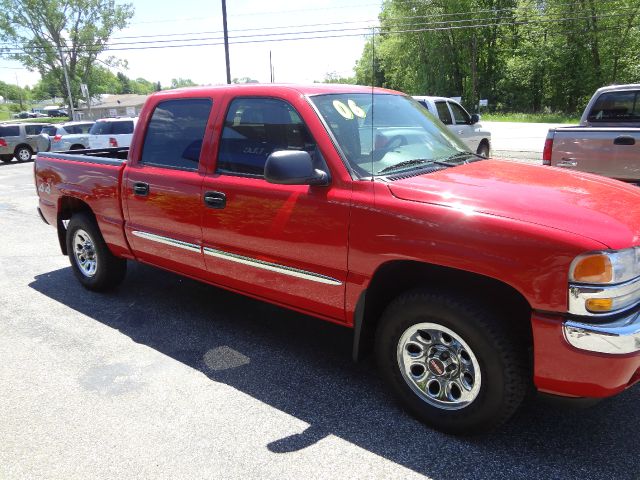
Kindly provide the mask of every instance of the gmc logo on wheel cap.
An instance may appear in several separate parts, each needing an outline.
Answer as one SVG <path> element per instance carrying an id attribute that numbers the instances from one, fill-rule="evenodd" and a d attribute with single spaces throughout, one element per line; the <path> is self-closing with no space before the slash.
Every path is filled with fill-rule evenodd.
<path id="1" fill-rule="evenodd" d="M 440 376 L 444 374 L 445 373 L 445 369 L 444 364 L 440 360 L 433 358 L 429 360 L 428 365 L 430 371 L 435 375 Z"/>

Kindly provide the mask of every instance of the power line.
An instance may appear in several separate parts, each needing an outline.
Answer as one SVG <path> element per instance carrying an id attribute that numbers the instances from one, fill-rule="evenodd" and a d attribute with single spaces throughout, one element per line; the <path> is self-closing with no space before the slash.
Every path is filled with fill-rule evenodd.
<path id="1" fill-rule="evenodd" d="M 392 34 L 464 29 L 469 28 L 484 28 L 494 26 L 532 25 L 550 23 L 560 23 L 574 20 L 612 18 L 623 16 L 632 8 L 620 9 L 615 13 L 559 18 L 545 14 L 535 15 L 539 20 L 530 20 L 503 22 L 500 17 L 486 18 L 475 18 L 460 20 L 408 23 L 396 25 L 401 30 L 390 30 L 391 27 L 376 27 L 381 34 Z M 322 36 L 307 36 L 313 34 L 343 32 L 355 32 L 350 34 L 325 35 L 324 38 L 333 38 L 360 36 L 369 36 L 372 27 L 357 27 L 353 28 L 315 30 L 231 36 L 230 44 L 259 43 L 323 38 Z M 220 44 L 209 42 L 221 40 L 221 37 L 197 38 L 141 41 L 125 42 L 113 42 L 108 44 L 104 51 L 117 51 L 183 47 L 196 46 L 212 46 Z M 101 47 L 102 45 L 82 44 L 78 47 L 83 47 L 90 51 L 94 47 Z M 45 47 L 32 47 L 29 51 L 42 51 Z M 495 23 L 486 23 L 467 25 L 467 23 L 482 21 Z M 159 43 L 172 43 L 172 45 L 146 45 Z M 23 51 L 19 47 L 13 44 L 13 50 Z M 286 38 L 264 38 L 266 37 L 288 37 Z M 206 43 L 184 43 L 186 42 L 208 42 Z M 464 25 L 450 25 L 453 23 L 459 23 Z M 445 25 L 447 26 L 434 27 L 437 25 Z M 70 51 L 67 46 L 65 53 Z M 127 45 L 127 47 L 120 47 L 120 45 Z M 240 39 L 252 39 L 244 41 Z"/>

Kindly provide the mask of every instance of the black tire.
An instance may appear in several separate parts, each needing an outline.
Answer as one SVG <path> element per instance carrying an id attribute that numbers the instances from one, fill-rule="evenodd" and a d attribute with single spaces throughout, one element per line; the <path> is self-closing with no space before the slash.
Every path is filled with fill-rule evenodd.
<path id="1" fill-rule="evenodd" d="M 507 328 L 509 323 L 503 322 L 491 310 L 480 303 L 445 292 L 432 292 L 425 290 L 415 290 L 402 295 L 390 303 L 383 314 L 376 335 L 376 356 L 382 376 L 405 408 L 424 423 L 440 431 L 455 434 L 472 434 L 490 431 L 507 421 L 522 403 L 531 383 L 526 344 Z M 450 344 L 452 352 L 459 347 L 458 356 L 449 355 L 449 366 L 442 363 L 431 365 L 433 358 L 430 353 L 446 347 L 443 331 L 439 340 L 444 346 L 437 343 L 438 330 L 420 330 L 428 325 L 435 325 L 455 334 L 463 343 Z M 403 341 L 403 334 L 413 332 L 433 340 L 423 346 L 423 356 L 418 356 L 413 340 Z M 468 403 L 445 398 L 439 401 L 434 395 L 456 392 L 471 398 Z M 416 387 L 418 380 L 412 385 L 412 378 L 423 379 L 424 388 L 432 391 L 428 393 Z M 416 355 L 416 360 L 407 368 L 401 358 L 413 362 L 412 355 Z M 448 374 L 446 369 L 456 362 L 457 369 Z M 472 370 L 471 381 L 468 381 L 466 367 Z M 404 348 L 398 348 L 401 340 L 406 347 L 406 357 Z M 467 391 L 460 390 L 463 385 L 471 385 Z M 468 347 L 471 354 L 461 351 Z M 440 392 L 440 387 L 444 382 L 445 388 Z M 480 377 L 474 370 L 479 367 Z M 441 377 L 437 372 L 446 372 Z"/>
<path id="2" fill-rule="evenodd" d="M 490 148 L 489 144 L 485 141 L 482 141 L 478 147 L 477 152 L 477 154 L 485 158 L 489 158 L 490 154 Z"/>
<path id="3" fill-rule="evenodd" d="M 27 145 L 21 145 L 15 148 L 14 155 L 17 160 L 21 162 L 24 161 L 30 161 L 33 155 L 33 150 Z"/>
<path id="4" fill-rule="evenodd" d="M 0 155 L 0 161 L 4 162 L 5 163 L 9 163 L 12 161 L 13 157 L 13 155 L 8 154 L 6 155 Z"/>
<path id="5" fill-rule="evenodd" d="M 68 225 L 66 237 L 67 250 L 72 268 L 76 277 L 85 288 L 94 291 L 107 291 L 113 289 L 121 283 L 126 273 L 126 260 L 114 256 L 109 250 L 93 217 L 86 213 L 78 213 L 73 215 Z M 84 243 L 85 249 L 79 254 L 77 248 L 87 236 L 90 244 Z M 87 266 L 95 259 L 95 267 L 92 272 Z"/>
<path id="6" fill-rule="evenodd" d="M 81 150 L 86 148 L 82 145 L 78 144 L 75 144 L 70 147 L 70 150 Z"/>

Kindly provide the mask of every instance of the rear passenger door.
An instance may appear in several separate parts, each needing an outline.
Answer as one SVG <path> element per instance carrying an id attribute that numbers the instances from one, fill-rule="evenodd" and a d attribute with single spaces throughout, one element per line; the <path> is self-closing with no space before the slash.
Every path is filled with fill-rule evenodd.
<path id="1" fill-rule="evenodd" d="M 201 220 L 203 205 L 201 198 L 201 191 L 203 176 L 199 163 L 203 140 L 212 109 L 212 100 L 208 98 L 187 98 L 161 101 L 154 110 L 146 130 L 140 157 L 132 160 L 125 170 L 123 193 L 125 204 L 126 234 L 136 256 L 140 260 L 194 276 L 202 276 L 205 270 L 201 249 Z"/>
<path id="2" fill-rule="evenodd" d="M 25 134 L 26 136 L 25 141 L 31 148 L 35 152 L 48 149 L 43 143 L 43 139 L 39 136 L 45 125 L 33 125 L 25 124 Z"/>
<path id="3" fill-rule="evenodd" d="M 228 107 L 219 145 L 215 172 L 204 179 L 203 198 L 207 202 L 203 215 L 203 246 L 205 262 L 212 281 L 242 291 L 334 319 L 344 320 L 344 293 L 347 270 L 348 225 L 351 196 L 350 186 L 333 179 L 329 186 L 279 185 L 268 183 L 263 177 L 265 160 L 273 152 L 279 150 L 305 150 L 310 154 L 317 168 L 329 172 L 321 152 L 294 105 L 280 99 L 272 98 L 233 98 Z"/>

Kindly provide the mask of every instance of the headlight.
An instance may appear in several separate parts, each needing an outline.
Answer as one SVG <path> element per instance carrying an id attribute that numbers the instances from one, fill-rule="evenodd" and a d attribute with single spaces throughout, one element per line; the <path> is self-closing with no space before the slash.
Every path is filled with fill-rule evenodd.
<path id="1" fill-rule="evenodd" d="M 569 276 L 570 282 L 589 284 L 616 284 L 625 282 L 634 278 L 640 276 L 640 247 L 634 247 L 628 249 L 616 251 L 607 251 L 586 253 L 577 257 L 572 263 L 570 269 Z"/>
<path id="2" fill-rule="evenodd" d="M 618 313 L 632 307 L 640 302 L 640 246 L 623 250 L 591 252 L 576 257 L 570 266 L 569 277 L 569 312 L 578 315 L 597 315 Z"/>

